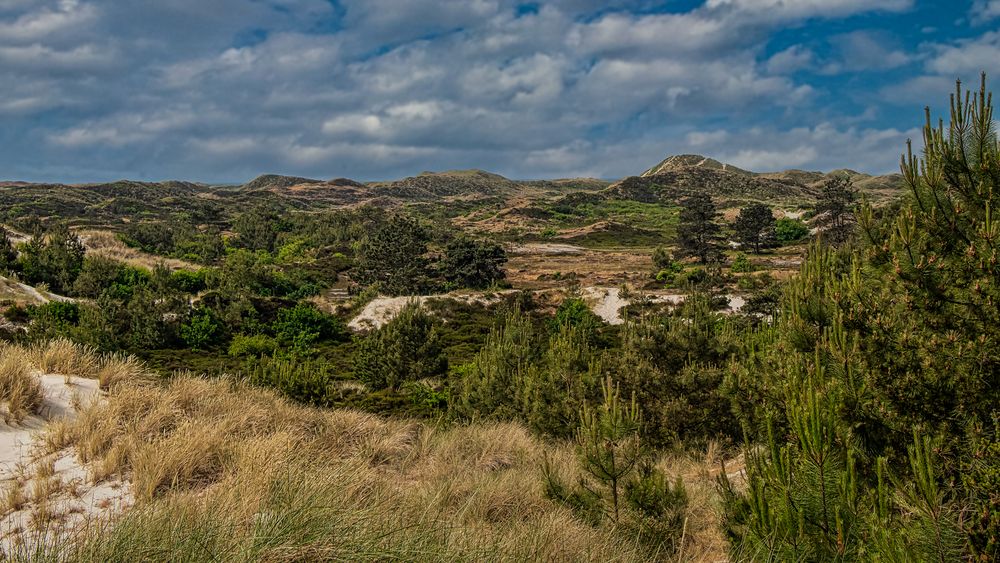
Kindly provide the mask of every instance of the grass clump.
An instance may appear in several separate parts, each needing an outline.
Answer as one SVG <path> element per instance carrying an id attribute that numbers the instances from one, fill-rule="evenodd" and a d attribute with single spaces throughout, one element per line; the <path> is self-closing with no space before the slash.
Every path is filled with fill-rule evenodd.
<path id="1" fill-rule="evenodd" d="M 6 423 L 21 423 L 27 415 L 37 413 L 41 407 L 44 397 L 44 392 L 40 382 L 29 366 L 22 348 L 6 346 L 0 349 L 0 402 L 3 406 L 3 417 Z"/>

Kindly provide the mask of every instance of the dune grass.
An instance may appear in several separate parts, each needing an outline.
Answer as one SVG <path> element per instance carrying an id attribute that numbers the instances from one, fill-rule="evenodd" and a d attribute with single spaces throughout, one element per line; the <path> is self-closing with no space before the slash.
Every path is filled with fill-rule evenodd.
<path id="1" fill-rule="evenodd" d="M 10 555 L 13 560 L 60 561 L 237 561 L 388 560 L 447 561 L 470 560 L 645 561 L 657 558 L 638 542 L 610 526 L 594 527 L 543 494 L 541 463 L 546 458 L 571 480 L 579 475 L 571 444 L 544 442 L 516 423 L 480 423 L 450 426 L 383 417 L 346 409 L 326 410 L 295 405 L 270 390 L 250 387 L 238 381 L 179 374 L 166 381 L 149 378 L 140 363 L 118 358 L 107 396 L 102 402 L 84 406 L 76 419 L 51 425 L 41 442 L 53 452 L 72 446 L 95 482 L 119 476 L 129 481 L 137 504 L 120 514 L 108 513 L 69 534 L 35 530 L 35 540 L 22 542 Z M 683 561 L 725 559 L 714 508 L 714 486 L 703 462 L 687 459 L 663 459 L 667 472 L 683 471 L 694 500 L 689 511 Z M 78 347 L 75 352 L 92 359 L 65 360 L 67 366 L 111 365 L 110 360 Z"/>
<path id="2" fill-rule="evenodd" d="M 22 422 L 26 416 L 39 412 L 45 395 L 41 384 L 25 360 L 24 349 L 13 346 L 1 346 L 0 351 L 0 406 L 2 417 L 7 424 Z"/>

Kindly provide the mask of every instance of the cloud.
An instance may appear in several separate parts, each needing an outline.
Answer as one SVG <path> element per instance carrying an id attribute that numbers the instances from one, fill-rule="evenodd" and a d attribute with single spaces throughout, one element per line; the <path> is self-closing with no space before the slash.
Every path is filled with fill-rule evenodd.
<path id="1" fill-rule="evenodd" d="M 976 0 L 973 4 L 971 12 L 972 20 L 977 23 L 985 23 L 1000 16 L 1000 0 Z"/>
<path id="2" fill-rule="evenodd" d="M 811 50 L 800 45 L 794 45 L 771 56 L 767 61 L 765 67 L 768 73 L 773 74 L 787 74 L 795 72 L 802 69 L 809 68 L 814 62 L 815 55 Z"/>
<path id="3" fill-rule="evenodd" d="M 893 69 L 907 64 L 914 60 L 912 56 L 896 46 L 897 41 L 886 32 L 867 30 L 859 30 L 833 36 L 829 41 L 833 46 L 836 53 L 836 59 L 828 64 L 823 70 L 831 74 L 836 74 L 848 71 L 852 72 Z"/>
<path id="4" fill-rule="evenodd" d="M 832 57 L 818 50 L 834 39 L 845 56 L 883 48 L 880 65 L 913 56 L 889 36 L 819 33 L 811 42 L 772 53 L 771 37 L 814 20 L 910 9 L 909 0 L 709 0 L 690 9 L 665 11 L 649 0 L 558 0 L 525 6 L 514 0 L 346 0 L 337 4 L 323 0 L 133 0 L 73 0 L 29 2 L 0 0 L 0 30 L 18 30 L 0 34 L 0 80 L 13 85 L 0 104 L 6 130 L 0 139 L 20 138 L 0 158 L 9 175 L 68 180 L 97 178 L 53 178 L 78 166 L 79 174 L 189 178 L 210 181 L 243 180 L 266 170 L 321 177 L 390 178 L 429 169 L 483 167 L 520 178 L 588 174 L 614 178 L 641 170 L 670 152 L 701 152 L 726 155 L 757 166 L 785 164 L 888 167 L 896 158 L 864 140 L 875 133 L 851 129 L 851 117 L 863 111 L 846 104 L 836 87 L 803 72 Z M 817 119 L 839 134 L 817 131 Z M 861 72 L 861 67 L 841 65 L 841 73 Z"/>

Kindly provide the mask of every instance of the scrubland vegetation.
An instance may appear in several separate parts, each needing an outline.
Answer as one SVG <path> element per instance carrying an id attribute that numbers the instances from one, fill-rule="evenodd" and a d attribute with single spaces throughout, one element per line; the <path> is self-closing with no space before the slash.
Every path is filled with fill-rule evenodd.
<path id="1" fill-rule="evenodd" d="M 444 221 L 369 208 L 288 213 L 262 206 L 206 227 L 138 221 L 119 231 L 123 243 L 197 266 L 148 268 L 88 252 L 76 232 L 61 224 L 42 226 L 25 242 L 0 244 L 0 259 L 11 274 L 74 298 L 7 310 L 13 345 L 0 351 L 0 396 L 12 423 L 37 409 L 36 371 L 97 377 L 108 395 L 52 429 L 43 443 L 58 451 L 71 446 L 96 480 L 120 476 L 132 484 L 136 507 L 67 535 L 27 544 L 23 558 L 79 560 L 703 560 L 824 561 L 989 561 L 1000 556 L 1000 386 L 998 265 L 1000 154 L 985 78 L 981 92 L 955 94 L 949 126 L 927 120 L 921 157 L 908 147 L 901 166 L 908 194 L 893 202 L 861 201 L 848 178 L 825 178 L 812 211 L 779 218 L 761 201 L 742 201 L 726 223 L 716 195 L 692 192 L 695 179 L 725 175 L 728 199 L 749 184 L 758 198 L 776 183 L 740 172 L 668 169 L 669 159 L 645 176 L 608 187 L 609 194 L 631 194 L 637 203 L 614 205 L 571 194 L 559 200 L 558 222 L 601 209 L 646 214 L 644 228 L 660 232 L 641 248 L 651 264 L 642 285 L 618 287 L 625 318 L 613 325 L 594 313 L 571 275 L 561 293 L 506 290 L 505 248 Z M 474 289 L 481 300 L 412 302 L 372 331 L 352 332 L 346 322 L 379 294 L 405 296 Z M 803 260 L 794 277 L 772 267 L 789 248 Z M 665 203 L 668 179 L 680 177 L 676 201 Z M 745 303 L 738 311 L 728 305 L 734 290 Z"/>

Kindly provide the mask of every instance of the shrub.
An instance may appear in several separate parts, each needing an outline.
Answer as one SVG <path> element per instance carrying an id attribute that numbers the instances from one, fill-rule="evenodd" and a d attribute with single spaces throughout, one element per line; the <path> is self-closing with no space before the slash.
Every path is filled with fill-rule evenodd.
<path id="1" fill-rule="evenodd" d="M 331 405 L 330 386 L 333 379 L 327 364 L 321 361 L 302 361 L 292 358 L 280 359 L 264 357 L 249 368 L 249 382 L 254 385 L 276 389 L 293 400 L 317 406 L 327 406 Z"/>
<path id="2" fill-rule="evenodd" d="M 775 230 L 777 240 L 782 244 L 789 244 L 797 242 L 806 237 L 809 233 L 809 228 L 802 220 L 785 217 L 777 219 Z"/>
<path id="3" fill-rule="evenodd" d="M 208 309 L 202 308 L 194 312 L 188 322 L 184 323 L 180 329 L 180 335 L 184 342 L 189 348 L 197 350 L 202 349 L 214 343 L 221 333 L 221 328 L 213 312 Z"/>
<path id="4" fill-rule="evenodd" d="M 308 352 L 316 341 L 324 339 L 340 339 L 346 337 L 346 329 L 339 318 L 323 313 L 310 303 L 299 303 L 293 307 L 281 310 L 278 314 L 276 320 L 272 322 L 271 327 L 276 337 L 282 344 L 290 346 L 297 352 Z"/>
<path id="5" fill-rule="evenodd" d="M 58 325 L 74 325 L 79 321 L 80 315 L 80 308 L 78 304 L 73 302 L 55 301 L 51 301 L 45 304 L 29 306 L 27 310 L 29 316 L 33 321 Z"/>
<path id="6" fill-rule="evenodd" d="M 734 258 L 731 265 L 731 271 L 735 273 L 749 273 L 754 271 L 754 266 L 745 253 L 739 251 Z"/>
<path id="7" fill-rule="evenodd" d="M 356 353 L 354 365 L 356 377 L 374 390 L 383 389 L 397 389 L 403 382 L 444 375 L 447 371 L 448 363 L 441 349 L 435 321 L 416 302 L 411 302 L 390 322 L 362 340 Z"/>
<path id="8" fill-rule="evenodd" d="M 554 319 L 554 326 L 558 331 L 558 327 L 567 326 L 580 327 L 586 330 L 592 330 L 604 323 L 590 308 L 583 299 L 576 297 L 570 297 L 563 300 L 556 312 Z"/>
<path id="9" fill-rule="evenodd" d="M 133 267 L 118 261 L 103 257 L 85 257 L 81 271 L 74 283 L 73 290 L 75 294 L 84 297 L 95 298 L 105 293 L 116 299 L 126 300 L 130 298 L 137 287 L 147 285 L 150 280 L 150 274 L 145 270 Z"/>
<path id="10" fill-rule="evenodd" d="M 578 486 L 567 486 L 547 461 L 543 466 L 543 482 L 547 496 L 568 506 L 589 522 L 598 525 L 606 522 L 629 531 L 648 549 L 659 557 L 676 550 L 683 530 L 684 514 L 687 507 L 687 494 L 680 478 L 672 483 L 653 465 L 649 450 L 645 448 L 640 438 L 641 416 L 634 397 L 630 402 L 622 401 L 619 390 L 607 377 L 603 386 L 605 400 L 595 408 L 584 407 L 580 415 L 580 427 L 576 436 L 577 456 L 583 475 Z"/>
<path id="11" fill-rule="evenodd" d="M 170 286 L 175 289 L 184 293 L 195 294 L 203 290 L 207 287 L 206 276 L 206 271 L 202 269 L 196 271 L 184 270 L 176 270 L 170 274 L 169 281 Z"/>
<path id="12" fill-rule="evenodd" d="M 228 354 L 233 357 L 241 357 L 245 356 L 258 357 L 266 355 L 273 355 L 278 347 L 278 342 L 273 338 L 263 334 L 251 335 L 238 334 L 233 337 L 228 350 Z"/>
<path id="13" fill-rule="evenodd" d="M 480 289 L 485 289 L 506 278 L 503 266 L 507 261 L 506 253 L 500 245 L 490 242 L 476 240 L 462 236 L 454 239 L 447 244 L 444 249 L 444 256 L 439 265 L 440 270 L 445 280 L 457 287 Z"/>

